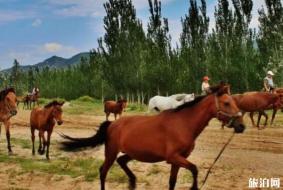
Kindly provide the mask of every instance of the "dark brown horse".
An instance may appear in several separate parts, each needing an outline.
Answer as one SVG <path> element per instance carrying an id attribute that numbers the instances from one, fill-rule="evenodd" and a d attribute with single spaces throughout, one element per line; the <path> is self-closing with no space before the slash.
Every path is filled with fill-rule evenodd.
<path id="1" fill-rule="evenodd" d="M 38 108 L 40 107 L 34 108 L 31 112 L 30 121 L 31 133 L 31 137 L 33 146 L 32 149 L 32 153 L 34 156 L 35 152 L 34 144 L 35 136 L 35 130 L 36 128 L 39 132 L 39 144 L 38 153 L 42 155 L 45 153 L 45 147 L 47 147 L 46 154 L 46 158 L 49 159 L 49 152 L 50 140 L 53 129 L 57 121 L 58 126 L 59 125 L 63 124 L 62 115 L 63 112 L 61 107 L 65 103 L 63 102 L 52 101 L 43 108 Z M 47 141 L 45 138 L 44 133 L 47 132 Z"/>
<path id="2" fill-rule="evenodd" d="M 213 94 L 206 96 L 197 97 L 194 101 L 186 103 L 178 107 L 174 110 L 170 110 L 164 111 L 157 115 L 149 116 L 133 116 L 123 117 L 113 122 L 106 121 L 102 123 L 97 133 L 93 137 L 85 138 L 73 138 L 65 135 L 61 135 L 70 141 L 63 142 L 63 149 L 71 151 L 83 147 L 94 147 L 105 143 L 105 160 L 100 169 L 101 190 L 105 190 L 105 179 L 108 171 L 116 159 L 119 152 L 125 153 L 117 159 L 117 162 L 129 177 L 129 188 L 134 189 L 136 185 L 136 177 L 128 167 L 127 163 L 132 160 L 151 163 L 165 161 L 171 165 L 171 171 L 169 183 L 169 189 L 174 190 L 178 172 L 180 167 L 185 168 L 191 171 L 193 176 L 193 182 L 192 189 L 198 189 L 198 184 L 197 180 L 198 172 L 196 165 L 186 159 L 190 154 L 194 148 L 195 140 L 207 125 L 212 118 L 217 118 L 224 121 L 241 117 L 241 113 L 234 101 L 227 93 L 227 87 L 220 86 L 214 89 Z M 238 122 L 233 122 L 233 126 L 236 133 L 242 133 L 246 127 L 242 123 Z"/>
<path id="3" fill-rule="evenodd" d="M 126 107 L 127 105 L 127 101 L 123 99 L 119 99 L 117 102 L 113 101 L 105 101 L 104 104 L 104 111 L 106 115 L 106 119 L 108 122 L 108 118 L 111 112 L 112 113 L 113 113 L 116 121 L 117 114 L 121 117 L 123 111 Z"/>
<path id="4" fill-rule="evenodd" d="M 11 117 L 16 115 L 17 113 L 17 99 L 15 94 L 15 90 L 12 88 L 8 88 L 6 89 L 1 91 L 0 94 L 0 122 L 3 122 L 5 127 L 6 132 L 7 146 L 9 153 L 13 152 L 12 151 L 10 141 L 10 126 L 11 124 L 10 119 Z M 1 131 L 1 124 L 0 126 L 0 133 Z"/>
<path id="5" fill-rule="evenodd" d="M 39 101 L 38 103 L 39 96 L 39 92 L 37 91 L 36 90 L 35 94 L 29 94 L 25 96 L 23 100 L 24 104 L 23 110 L 26 106 L 28 110 L 29 109 L 32 109 L 32 107 L 34 108 L 36 103 L 37 106 L 39 106 Z"/>
<path id="6" fill-rule="evenodd" d="M 252 124 L 255 128 L 255 123 L 253 118 L 254 112 L 258 112 L 262 113 L 265 117 L 266 118 L 265 123 L 265 127 L 267 124 L 268 116 L 264 112 L 264 110 L 270 109 L 271 107 L 276 109 L 281 106 L 281 97 L 280 95 L 267 92 L 245 92 L 247 93 L 232 95 L 232 96 L 236 103 L 239 109 L 244 113 L 249 112 L 250 114 L 250 118 L 252 122 Z M 259 128 L 259 119 L 256 126 Z"/>

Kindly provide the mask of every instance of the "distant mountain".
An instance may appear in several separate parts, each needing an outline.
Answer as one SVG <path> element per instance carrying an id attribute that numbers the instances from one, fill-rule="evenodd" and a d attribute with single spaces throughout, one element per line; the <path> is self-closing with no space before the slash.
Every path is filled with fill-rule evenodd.
<path id="1" fill-rule="evenodd" d="M 89 60 L 89 53 L 85 52 L 72 56 L 73 57 L 69 58 L 68 59 L 56 56 L 53 56 L 47 59 L 42 62 L 38 63 L 34 65 L 28 65 L 20 66 L 23 71 L 27 71 L 31 68 L 35 68 L 37 67 L 40 69 L 47 67 L 51 68 L 66 68 L 66 67 L 74 65 L 79 64 L 82 57 L 87 58 L 85 59 Z M 9 73 L 11 70 L 11 68 L 3 70 L 0 72 Z"/>

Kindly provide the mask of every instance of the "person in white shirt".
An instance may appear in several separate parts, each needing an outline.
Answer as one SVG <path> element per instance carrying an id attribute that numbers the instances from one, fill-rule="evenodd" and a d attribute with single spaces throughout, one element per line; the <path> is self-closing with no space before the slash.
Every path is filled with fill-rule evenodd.
<path id="1" fill-rule="evenodd" d="M 207 95 L 209 93 L 210 89 L 209 80 L 210 80 L 208 76 L 204 76 L 203 79 L 203 81 L 201 87 L 202 93 L 200 94 L 204 95 Z"/>
<path id="2" fill-rule="evenodd" d="M 272 71 L 268 71 L 267 74 L 267 75 L 264 79 L 264 91 L 268 92 L 272 92 L 274 90 L 275 86 L 273 80 L 274 73 Z"/>
<path id="3" fill-rule="evenodd" d="M 32 91 L 32 95 L 37 95 L 39 92 L 39 88 L 36 86 L 35 86 Z"/>

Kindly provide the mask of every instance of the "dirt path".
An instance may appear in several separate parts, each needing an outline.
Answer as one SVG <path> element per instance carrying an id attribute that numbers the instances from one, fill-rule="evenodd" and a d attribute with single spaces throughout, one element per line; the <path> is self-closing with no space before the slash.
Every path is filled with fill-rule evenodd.
<path id="1" fill-rule="evenodd" d="M 283 183 L 283 127 L 278 126 L 260 130 L 249 127 L 244 134 L 235 136 L 214 167 L 203 189 L 211 190 L 226 189 L 248 189 L 249 178 L 281 178 L 281 183 Z M 54 190 L 71 189 L 99 189 L 99 181 L 97 177 L 94 181 L 88 181 L 82 176 L 73 178 L 67 175 L 61 175 L 35 171 L 24 172 L 20 166 L 15 163 L 11 164 L 0 160 L 0 190 L 5 189 L 50 189 Z M 71 153 L 66 153 L 58 150 L 57 144 L 61 139 L 57 132 L 62 132 L 74 136 L 85 137 L 93 134 L 97 125 L 104 120 L 104 116 L 65 116 L 65 122 L 63 126 L 55 127 L 55 132 L 52 137 L 53 143 L 50 150 L 51 164 L 60 158 L 64 157 L 73 159 L 82 158 L 90 158 L 103 160 L 103 147 L 96 149 L 90 149 L 79 152 Z M 195 149 L 189 159 L 199 167 L 199 184 L 201 184 L 207 170 L 223 146 L 232 134 L 230 129 L 220 130 L 220 124 L 216 121 L 212 121 L 197 140 Z M 133 162 L 129 164 L 138 178 L 137 190 L 152 189 L 168 189 L 168 180 L 170 171 L 170 167 L 166 163 L 148 164 L 137 162 Z M 30 140 L 30 133 L 27 127 L 29 111 L 22 111 L 13 120 L 14 126 L 11 130 L 12 137 L 16 139 Z M 13 149 L 16 154 L 12 157 L 21 158 L 28 158 L 36 161 L 41 160 L 45 157 L 37 155 L 33 158 L 31 154 L 31 149 L 23 148 L 17 144 L 14 144 Z M 191 184 L 191 177 L 190 173 L 181 168 L 176 188 L 179 190 L 187 189 Z M 125 180 L 107 180 L 107 189 L 115 189 L 120 190 L 128 188 Z M 0 144 L 0 155 L 6 154 L 6 142 L 2 133 Z"/>

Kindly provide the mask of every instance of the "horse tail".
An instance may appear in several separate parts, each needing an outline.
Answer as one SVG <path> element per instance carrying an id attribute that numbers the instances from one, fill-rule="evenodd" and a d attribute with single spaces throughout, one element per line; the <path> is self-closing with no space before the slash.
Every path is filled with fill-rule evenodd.
<path id="1" fill-rule="evenodd" d="M 84 138 L 75 138 L 68 136 L 64 134 L 59 134 L 61 137 L 68 140 L 61 143 L 61 149 L 68 151 L 73 151 L 80 148 L 89 147 L 95 147 L 101 145 L 105 143 L 107 138 L 107 130 L 111 123 L 110 121 L 104 121 L 100 126 L 96 134 L 90 137 Z"/>

